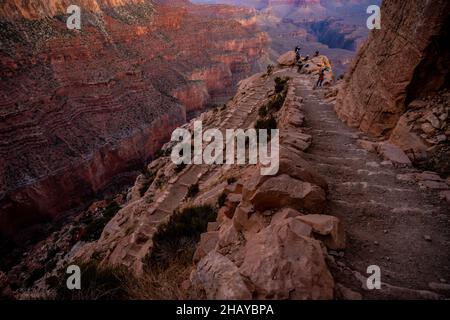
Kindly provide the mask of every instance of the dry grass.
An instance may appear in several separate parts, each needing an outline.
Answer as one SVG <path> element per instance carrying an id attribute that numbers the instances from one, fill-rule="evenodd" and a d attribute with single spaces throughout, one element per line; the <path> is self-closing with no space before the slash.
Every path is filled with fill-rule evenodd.
<path id="1" fill-rule="evenodd" d="M 103 268 L 98 265 L 98 261 L 94 260 L 88 263 L 76 263 L 81 268 L 81 290 L 70 290 L 66 289 L 65 275 L 62 271 L 63 278 L 58 279 L 52 279 L 50 286 L 56 289 L 57 294 L 56 299 L 65 300 L 147 300 L 168 299 L 173 300 L 195 298 L 183 287 L 183 282 L 187 280 L 193 267 L 192 258 L 201 234 L 206 231 L 208 222 L 216 220 L 217 210 L 210 206 L 194 206 L 175 213 L 168 222 L 160 228 L 153 238 L 153 249 L 144 259 L 144 273 L 137 278 L 126 267 L 113 267 Z"/>
<path id="2" fill-rule="evenodd" d="M 125 286 L 130 299 L 147 300 L 179 300 L 188 298 L 188 293 L 183 288 L 182 283 L 190 278 L 189 277 L 192 267 L 193 266 L 175 263 L 170 265 L 166 268 L 161 268 L 146 271 L 143 276 L 139 278 L 139 281 L 128 282 Z"/>

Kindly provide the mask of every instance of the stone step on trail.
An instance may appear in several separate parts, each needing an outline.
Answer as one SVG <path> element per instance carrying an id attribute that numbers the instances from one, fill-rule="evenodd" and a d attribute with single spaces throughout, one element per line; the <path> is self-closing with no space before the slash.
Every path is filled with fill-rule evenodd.
<path id="1" fill-rule="evenodd" d="M 349 239 L 344 258 L 339 258 L 341 263 L 362 274 L 366 274 L 366 270 L 369 265 L 380 265 L 383 275 L 391 275 L 385 281 L 394 285 L 412 289 L 429 290 L 428 284 L 443 278 L 449 280 L 450 269 L 448 248 L 450 244 L 450 222 L 448 205 L 439 199 L 436 193 L 428 190 L 421 190 L 417 184 L 397 179 L 397 175 L 410 173 L 410 169 L 395 168 L 373 153 L 368 152 L 360 147 L 356 141 L 365 135 L 354 129 L 348 127 L 338 119 L 333 110 L 333 104 L 325 102 L 323 89 L 313 90 L 314 79 L 307 75 L 297 75 L 291 83 L 295 86 L 296 95 L 304 98 L 300 108 L 305 114 L 305 133 L 312 135 L 312 144 L 304 155 L 329 182 L 328 202 L 325 214 L 337 216 L 343 223 Z M 348 278 L 344 272 L 337 269 L 332 272 L 337 282 L 354 281 L 353 289 L 360 292 L 366 298 L 379 298 L 383 296 L 383 292 L 376 293 L 362 290 L 356 278 Z M 423 240 L 425 235 L 432 235 L 432 241 Z"/>

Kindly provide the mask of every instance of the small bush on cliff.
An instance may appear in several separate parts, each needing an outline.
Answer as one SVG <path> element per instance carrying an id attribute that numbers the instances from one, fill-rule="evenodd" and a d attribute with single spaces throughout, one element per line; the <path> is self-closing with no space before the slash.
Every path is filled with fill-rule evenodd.
<path id="1" fill-rule="evenodd" d="M 166 156 L 170 156 L 170 155 L 172 151 L 172 149 L 171 148 L 167 148 L 165 149 L 160 149 L 155 153 L 154 158 L 154 159 L 158 159 L 158 158 Z"/>
<path id="2" fill-rule="evenodd" d="M 197 183 L 190 185 L 188 189 L 187 197 L 190 198 L 191 198 L 197 195 L 199 191 L 199 188 L 198 183 Z"/>
<path id="3" fill-rule="evenodd" d="M 277 77 L 274 79 L 275 83 L 275 93 L 280 93 L 287 88 L 287 83 L 289 79 L 289 77 L 279 78 L 281 77 Z"/>
<path id="4" fill-rule="evenodd" d="M 275 118 L 271 115 L 266 119 L 258 119 L 255 125 L 255 129 L 259 130 L 260 129 L 264 129 L 268 130 L 273 129 L 277 129 L 277 123 Z"/>
<path id="5" fill-rule="evenodd" d="M 275 80 L 275 95 L 273 95 L 267 103 L 267 104 L 260 107 L 258 113 L 259 117 L 255 125 L 256 130 L 262 129 L 266 130 L 277 129 L 277 123 L 274 114 L 281 109 L 283 105 L 287 95 L 288 87 L 287 83 L 289 79 L 288 77 L 282 78 L 276 76 Z M 270 136 L 270 130 L 269 133 Z"/>
<path id="6" fill-rule="evenodd" d="M 236 182 L 237 181 L 236 177 L 229 177 L 228 179 L 227 177 L 227 182 L 228 184 L 232 184 Z"/>
<path id="7" fill-rule="evenodd" d="M 140 188 L 139 189 L 139 193 L 141 197 L 143 196 L 150 186 L 154 180 L 155 178 L 155 173 L 151 170 L 148 169 L 147 166 L 144 166 L 142 173 L 144 177 L 144 180 Z"/>
<path id="8" fill-rule="evenodd" d="M 175 173 L 178 173 L 182 171 L 186 166 L 186 164 L 185 163 L 181 163 L 181 164 L 176 165 L 174 169 Z"/>
<path id="9" fill-rule="evenodd" d="M 186 265 L 190 265 L 192 261 L 192 257 L 195 251 L 196 244 L 199 240 L 202 233 L 206 231 L 208 222 L 215 221 L 217 214 L 216 209 L 208 205 L 203 206 L 195 206 L 183 209 L 181 212 L 175 212 L 167 223 L 160 227 L 153 238 L 153 249 L 150 254 L 145 259 L 147 270 L 151 270 L 155 268 L 165 268 L 176 261 L 179 264 Z"/>
<path id="10" fill-rule="evenodd" d="M 259 108 L 258 113 L 259 117 L 262 118 L 266 117 L 268 115 L 268 111 L 266 105 L 263 105 Z"/>
<path id="11" fill-rule="evenodd" d="M 84 221 L 87 225 L 81 237 L 81 240 L 86 241 L 93 241 L 99 239 L 103 230 L 106 225 L 114 216 L 120 209 L 120 206 L 113 200 L 103 211 L 101 215 L 97 218 L 90 218 Z"/>
<path id="12" fill-rule="evenodd" d="M 280 110 L 284 103 L 285 99 L 285 94 L 279 93 L 280 94 L 276 94 L 267 104 L 267 109 L 269 113 L 272 113 Z"/>
<path id="13" fill-rule="evenodd" d="M 274 67 L 272 64 L 270 64 L 267 66 L 266 75 L 268 76 L 272 75 Z"/>
<path id="14" fill-rule="evenodd" d="M 127 287 L 136 282 L 132 277 L 129 271 L 124 267 L 120 267 L 100 268 L 95 260 L 87 263 L 75 263 L 80 267 L 81 273 L 81 290 L 68 290 L 66 284 L 66 274 L 61 270 L 61 274 L 62 276 L 57 279 L 48 278 L 47 285 L 53 286 L 56 285 L 56 300 L 122 300 L 131 298 Z"/>
<path id="15" fill-rule="evenodd" d="M 163 185 L 167 183 L 168 179 L 168 177 L 167 177 L 163 174 L 159 175 L 155 180 L 155 185 L 157 188 L 161 188 Z"/>
<path id="16" fill-rule="evenodd" d="M 220 208 L 224 206 L 227 198 L 227 195 L 225 193 L 221 193 L 221 194 L 218 198 L 218 207 Z"/>

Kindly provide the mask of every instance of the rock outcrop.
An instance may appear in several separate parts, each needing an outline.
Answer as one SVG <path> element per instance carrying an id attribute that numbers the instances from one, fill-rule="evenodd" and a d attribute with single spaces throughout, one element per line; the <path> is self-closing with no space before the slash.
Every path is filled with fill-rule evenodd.
<path id="1" fill-rule="evenodd" d="M 334 295 L 334 282 L 325 262 L 324 253 L 327 247 L 340 250 L 345 247 L 345 238 L 338 218 L 322 215 L 326 201 L 327 182 L 301 157 L 311 144 L 311 136 L 302 132 L 302 99 L 296 96 L 295 89 L 289 80 L 285 83 L 284 100 L 278 111 L 271 111 L 280 129 L 280 168 L 276 176 L 261 176 L 260 165 L 197 165 L 189 164 L 179 169 L 172 163 L 168 154 L 174 144 L 168 143 L 162 148 L 164 155 L 149 164 L 145 175 L 141 175 L 129 193 L 128 200 L 106 226 L 98 240 L 82 244 L 72 251 L 72 259 L 84 261 L 96 260 L 101 267 L 124 265 L 138 277 L 145 273 L 146 260 L 155 248 L 155 233 L 169 223 L 175 213 L 194 206 L 209 205 L 218 208 L 217 220 L 209 223 L 206 232 L 201 235 L 193 259 L 195 266 L 191 272 L 189 290 L 191 298 L 228 299 L 331 299 Z M 201 114 L 199 118 L 193 119 L 183 127 L 192 130 L 194 121 L 202 120 L 204 131 L 208 128 L 218 128 L 222 131 L 228 128 L 252 128 L 261 115 L 260 107 L 271 101 L 275 78 L 291 77 L 296 76 L 296 69 L 280 67 L 270 75 L 260 73 L 242 81 L 234 98 L 223 108 L 218 108 Z M 198 185 L 198 192 L 193 194 L 191 188 Z"/>
<path id="2" fill-rule="evenodd" d="M 448 149 L 445 145 L 448 138 L 448 94 L 445 93 L 449 86 L 450 54 L 449 45 L 450 35 L 449 2 L 444 0 L 431 2 L 416 1 L 408 2 L 398 0 L 383 2 L 381 13 L 382 17 L 382 30 L 373 30 L 364 46 L 360 50 L 345 78 L 343 87 L 338 96 L 335 109 L 339 117 L 348 124 L 372 135 L 388 139 L 406 152 L 412 161 L 425 162 L 448 153 Z"/>
<path id="3" fill-rule="evenodd" d="M 52 218 L 68 209 L 76 208 L 107 191 L 115 192 L 117 188 L 132 182 L 138 171 L 170 137 L 172 130 L 209 105 L 219 102 L 231 95 L 237 82 L 259 68 L 259 60 L 266 55 L 267 37 L 251 22 L 251 11 L 223 6 L 198 6 L 184 1 L 112 0 L 84 0 L 80 1 L 7 1 L 0 4 L 1 41 L 0 136 L 0 232 L 10 233 L 32 223 Z M 81 30 L 68 30 L 66 26 L 66 9 L 69 4 L 78 4 L 81 8 Z"/>

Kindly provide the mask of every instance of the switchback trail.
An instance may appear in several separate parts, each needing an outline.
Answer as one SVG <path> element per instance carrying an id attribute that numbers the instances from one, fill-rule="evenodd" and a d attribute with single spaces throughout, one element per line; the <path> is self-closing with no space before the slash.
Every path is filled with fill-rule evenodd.
<path id="1" fill-rule="evenodd" d="M 313 90 L 313 79 L 307 75 L 300 75 L 292 79 L 297 95 L 303 97 L 307 131 L 314 139 L 305 156 L 313 165 L 329 182 L 328 203 L 325 214 L 334 215 L 341 219 L 347 234 L 347 248 L 344 253 L 335 254 L 335 263 L 331 268 L 336 282 L 361 293 L 365 299 L 378 298 L 432 298 L 429 293 L 416 290 L 426 290 L 448 295 L 448 291 L 435 289 L 435 285 L 448 286 L 444 282 L 450 282 L 450 226 L 448 205 L 440 200 L 436 191 L 421 190 L 416 183 L 398 180 L 398 175 L 417 171 L 413 169 L 399 169 L 382 160 L 378 155 L 368 152 L 356 143 L 359 138 L 369 139 L 357 130 L 348 127 L 338 119 L 333 109 L 333 104 L 327 103 L 323 97 L 325 90 Z M 367 267 L 371 265 L 378 265 L 381 269 L 381 281 L 393 286 L 383 286 L 383 290 L 366 291 L 361 288 L 362 281 L 357 280 L 360 274 L 367 277 Z"/>

